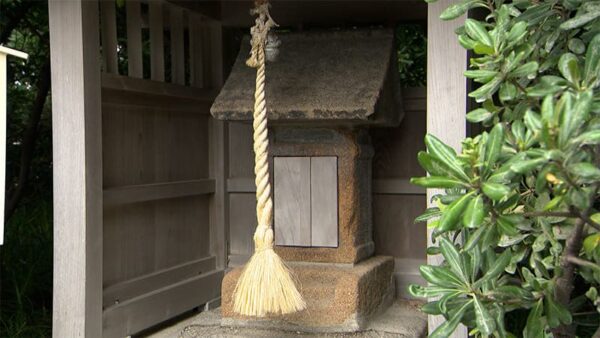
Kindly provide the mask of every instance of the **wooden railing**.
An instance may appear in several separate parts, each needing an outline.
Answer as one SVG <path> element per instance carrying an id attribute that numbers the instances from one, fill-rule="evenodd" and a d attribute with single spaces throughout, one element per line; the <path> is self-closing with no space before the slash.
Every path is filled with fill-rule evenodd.
<path id="1" fill-rule="evenodd" d="M 100 4 L 102 67 L 104 73 L 151 80 L 201 88 L 211 87 L 217 82 L 208 71 L 212 55 L 210 45 L 215 35 L 211 31 L 211 22 L 198 14 L 165 1 L 155 0 L 129 0 L 122 2 L 111 0 L 101 0 Z"/>

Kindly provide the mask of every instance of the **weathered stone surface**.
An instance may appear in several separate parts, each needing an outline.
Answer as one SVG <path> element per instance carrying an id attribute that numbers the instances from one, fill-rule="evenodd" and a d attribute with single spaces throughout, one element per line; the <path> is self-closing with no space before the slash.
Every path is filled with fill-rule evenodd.
<path id="1" fill-rule="evenodd" d="M 222 325 L 229 326 L 244 326 L 278 328 L 289 330 L 308 332 L 352 332 L 366 328 L 370 319 L 387 308 L 393 300 L 394 292 L 392 277 L 394 263 L 392 257 L 376 256 L 355 265 L 349 265 L 294 263 L 289 263 L 290 267 L 297 277 L 299 289 L 307 303 L 307 310 L 288 315 L 275 315 L 262 319 L 244 317 L 236 314 L 232 311 L 233 306 L 232 295 L 243 268 L 237 268 L 231 271 L 224 277 L 222 285 Z"/>
<path id="2" fill-rule="evenodd" d="M 363 129 L 302 128 L 277 127 L 272 129 L 273 138 L 270 153 L 270 161 L 275 156 L 337 156 L 338 162 L 338 248 L 320 247 L 307 247 L 277 246 L 276 251 L 283 258 L 288 261 L 345 263 L 356 263 L 374 254 L 374 244 L 372 240 L 371 163 L 373 152 L 368 132 Z M 276 233 L 278 224 L 274 224 Z"/>
<path id="3" fill-rule="evenodd" d="M 393 55 L 394 45 L 393 31 L 386 29 L 334 31 L 277 34 L 282 41 L 278 60 L 267 64 L 266 94 L 269 119 L 275 122 L 316 122 L 328 124 L 338 124 L 342 121 L 357 124 L 378 124 L 391 125 L 399 123 L 402 109 L 400 94 L 400 87 Z M 249 50 L 249 42 L 246 38 L 230 75 L 210 111 L 215 118 L 226 120 L 251 120 L 254 101 L 255 79 L 255 69 L 247 67 L 245 63 Z"/>
<path id="4" fill-rule="evenodd" d="M 221 308 L 199 313 L 166 327 L 144 336 L 150 338 L 261 338 L 266 337 L 289 338 L 301 337 L 314 338 L 416 338 L 427 337 L 427 315 L 419 311 L 420 302 L 397 300 L 384 312 L 374 317 L 363 330 L 356 332 L 304 332 L 296 330 L 287 330 L 275 327 L 227 326 L 221 326 Z"/>

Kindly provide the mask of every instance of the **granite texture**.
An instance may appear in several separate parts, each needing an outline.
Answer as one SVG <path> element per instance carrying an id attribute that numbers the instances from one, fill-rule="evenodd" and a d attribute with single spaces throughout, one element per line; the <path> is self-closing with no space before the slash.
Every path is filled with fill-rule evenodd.
<path id="1" fill-rule="evenodd" d="M 276 252 L 286 261 L 320 262 L 353 264 L 371 256 L 374 252 L 374 244 L 372 238 L 372 215 L 371 186 L 372 182 L 371 163 L 373 152 L 368 133 L 365 129 L 304 128 L 274 127 L 271 131 L 272 139 L 271 143 L 270 156 L 271 163 L 274 156 L 336 156 L 338 160 L 338 248 L 317 247 L 276 246 Z M 274 224 L 275 232 L 277 232 L 277 224 Z"/>
<path id="2" fill-rule="evenodd" d="M 335 124 L 342 122 L 358 124 L 374 124 L 393 125 L 399 123 L 401 112 L 400 86 L 393 53 L 394 37 L 393 31 L 388 29 L 308 32 L 298 33 L 278 33 L 281 43 L 277 61 L 268 63 L 266 70 L 267 81 L 266 88 L 267 107 L 270 121 L 301 122 L 317 122 Z M 224 86 L 211 108 L 211 112 L 214 117 L 225 120 L 251 120 L 254 99 L 255 81 L 255 70 L 244 65 L 250 48 L 248 39 L 244 39 L 238 57 Z"/>
<path id="3" fill-rule="evenodd" d="M 349 266 L 330 264 L 322 264 L 292 263 L 288 264 L 297 278 L 297 285 L 307 304 L 307 310 L 288 315 L 274 315 L 261 319 L 245 317 L 235 314 L 232 309 L 233 305 L 232 296 L 242 268 L 236 268 L 227 273 L 222 282 L 222 325 L 232 326 L 275 327 L 291 330 L 296 330 L 308 332 L 353 332 L 366 328 L 370 319 L 382 312 L 392 303 L 394 296 L 394 287 L 392 281 L 394 263 L 392 257 L 376 256 L 355 265 Z"/>

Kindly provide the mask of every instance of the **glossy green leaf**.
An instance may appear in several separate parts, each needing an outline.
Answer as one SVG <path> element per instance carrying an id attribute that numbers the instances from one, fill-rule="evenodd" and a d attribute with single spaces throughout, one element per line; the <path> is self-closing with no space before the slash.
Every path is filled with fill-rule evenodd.
<path id="1" fill-rule="evenodd" d="M 503 184 L 487 182 L 482 185 L 482 189 L 483 193 L 491 199 L 495 201 L 499 201 L 504 198 L 508 196 L 511 191 L 510 187 Z"/>
<path id="2" fill-rule="evenodd" d="M 447 189 L 461 187 L 463 188 L 467 186 L 462 182 L 455 179 L 445 177 L 441 176 L 429 176 L 423 177 L 411 178 L 410 182 L 416 185 L 427 188 L 442 188 Z"/>
<path id="3" fill-rule="evenodd" d="M 496 297 L 507 300 L 511 299 L 516 300 L 530 300 L 534 298 L 533 294 L 529 291 L 518 286 L 512 285 L 502 285 L 494 288 L 493 292 Z"/>
<path id="4" fill-rule="evenodd" d="M 435 330 L 429 335 L 429 338 L 446 338 L 450 336 L 456 329 L 460 323 L 465 313 L 471 306 L 472 302 L 467 302 L 454 313 L 448 320 L 443 323 Z"/>
<path id="5" fill-rule="evenodd" d="M 439 307 L 439 301 L 433 301 L 431 302 L 425 303 L 425 304 L 421 306 L 421 311 L 424 313 L 432 315 L 441 315 L 442 313 Z"/>
<path id="6" fill-rule="evenodd" d="M 488 336 L 492 334 L 496 328 L 496 323 L 494 318 L 490 314 L 488 310 L 477 296 L 472 299 L 474 299 L 474 305 L 476 320 L 477 327 L 481 333 Z"/>
<path id="7" fill-rule="evenodd" d="M 483 102 L 491 98 L 496 92 L 500 86 L 504 78 L 497 76 L 488 82 L 477 89 L 469 93 L 468 96 L 474 98 L 478 102 Z"/>
<path id="8" fill-rule="evenodd" d="M 463 15 L 470 9 L 478 5 L 478 0 L 469 0 L 455 3 L 454 3 L 445 9 L 440 15 L 440 19 L 445 20 L 452 20 L 457 18 Z"/>
<path id="9" fill-rule="evenodd" d="M 436 176 L 446 176 L 451 175 L 451 171 L 439 160 L 435 158 L 426 152 L 420 151 L 417 155 L 417 159 L 422 168 L 426 170 L 430 174 Z"/>
<path id="10" fill-rule="evenodd" d="M 572 317 L 570 312 L 564 307 L 556 302 L 553 298 L 552 292 L 547 292 L 544 298 L 545 312 L 548 324 L 552 328 L 559 326 L 561 323 L 568 325 L 572 323 Z"/>
<path id="11" fill-rule="evenodd" d="M 504 128 L 503 124 L 496 124 L 489 134 L 485 147 L 485 152 L 484 165 L 490 169 L 495 163 L 500 155 L 501 151 L 504 141 Z"/>
<path id="12" fill-rule="evenodd" d="M 483 277 L 478 280 L 474 285 L 474 287 L 478 287 L 487 282 L 497 279 L 504 271 L 510 262 L 512 255 L 511 249 L 506 249 L 503 253 L 498 256 L 491 267 L 486 271 Z"/>
<path id="13" fill-rule="evenodd" d="M 597 34 L 590 42 L 587 48 L 585 64 L 584 69 L 584 75 L 586 82 L 586 84 L 591 85 L 592 83 L 597 81 L 600 74 L 600 34 Z"/>
<path id="14" fill-rule="evenodd" d="M 525 114 L 524 118 L 524 122 L 528 129 L 533 132 L 535 133 L 539 133 L 539 132 L 542 128 L 543 127 L 542 122 L 540 115 L 531 110 L 528 110 Z"/>
<path id="15" fill-rule="evenodd" d="M 568 46 L 568 47 L 570 51 L 576 54 L 581 54 L 585 53 L 586 49 L 586 46 L 584 42 L 580 39 L 576 38 L 569 39 Z"/>
<path id="16" fill-rule="evenodd" d="M 485 45 L 489 46 L 493 46 L 493 42 L 491 37 L 482 23 L 476 20 L 470 18 L 465 20 L 465 24 L 464 26 L 467 33 L 471 38 Z"/>
<path id="17" fill-rule="evenodd" d="M 561 73 L 565 79 L 572 83 L 578 84 L 581 78 L 578 62 L 578 58 L 575 54 L 569 53 L 564 53 L 559 60 L 558 67 Z"/>
<path id="18" fill-rule="evenodd" d="M 443 214 L 440 219 L 438 226 L 438 230 L 441 232 L 452 230 L 456 228 L 461 217 L 463 212 L 470 201 L 473 197 L 473 193 L 469 193 L 464 195 L 452 203 L 445 209 Z"/>
<path id="19" fill-rule="evenodd" d="M 455 292 L 457 290 L 451 287 L 437 286 L 424 286 L 416 284 L 412 284 L 408 286 L 408 291 L 412 296 L 420 298 L 427 298 L 438 297 L 446 294 L 451 292 Z"/>
<path id="20" fill-rule="evenodd" d="M 466 115 L 467 120 L 472 123 L 479 123 L 487 120 L 494 116 L 494 114 L 483 108 L 477 108 Z"/>
<path id="21" fill-rule="evenodd" d="M 592 256 L 593 252 L 600 248 L 600 233 L 595 233 L 593 234 L 588 236 L 584 239 L 583 243 L 583 247 L 584 251 L 588 256 Z"/>
<path id="22" fill-rule="evenodd" d="M 508 82 L 505 82 L 501 84 L 501 85 L 498 92 L 499 100 L 500 98 L 501 102 L 505 102 L 514 100 L 518 97 L 519 91 L 517 87 L 512 83 Z"/>
<path id="23" fill-rule="evenodd" d="M 468 78 L 474 79 L 476 82 L 483 83 L 487 82 L 494 78 L 498 73 L 498 71 L 482 70 L 468 70 L 464 72 L 464 75 Z"/>
<path id="24" fill-rule="evenodd" d="M 511 165 L 510 170 L 516 173 L 522 174 L 526 174 L 531 172 L 531 171 L 548 162 L 548 159 L 544 158 L 539 158 L 535 159 L 532 159 L 519 162 L 515 163 Z"/>
<path id="25" fill-rule="evenodd" d="M 464 226 L 470 228 L 476 228 L 480 226 L 483 222 L 486 212 L 483 196 L 478 195 L 470 201 L 465 210 L 462 221 Z"/>
<path id="26" fill-rule="evenodd" d="M 577 28 L 582 26 L 599 17 L 600 17 L 600 10 L 596 10 L 598 11 L 594 11 L 586 13 L 582 15 L 575 16 L 575 17 L 571 19 L 566 21 L 560 25 L 560 28 L 564 30 L 568 30 Z"/>
<path id="27" fill-rule="evenodd" d="M 519 232 L 518 231 L 516 225 L 512 220 L 507 217 L 503 216 L 501 216 L 496 219 L 496 223 L 501 233 L 511 237 L 513 236 L 517 236 Z"/>
<path id="28" fill-rule="evenodd" d="M 472 233 L 468 238 L 465 244 L 464 249 L 466 251 L 470 251 L 476 248 L 476 246 L 479 242 L 483 235 L 489 232 L 489 228 L 488 230 L 486 226 L 481 226 Z M 476 251 L 479 249 L 475 250 Z"/>
<path id="29" fill-rule="evenodd" d="M 593 97 L 591 91 L 587 91 L 580 94 L 575 100 L 574 104 L 571 107 L 570 102 L 565 102 L 560 121 L 559 140 L 559 145 L 566 145 L 573 135 L 586 121 L 590 111 Z"/>
<path id="30" fill-rule="evenodd" d="M 417 223 L 421 222 L 425 222 L 433 218 L 435 218 L 441 216 L 441 212 L 439 208 L 435 207 L 431 207 L 433 208 L 428 208 L 424 213 L 419 216 L 415 218 L 414 222 Z"/>
<path id="31" fill-rule="evenodd" d="M 527 30 L 527 22 L 521 21 L 515 24 L 511 29 L 506 37 L 507 42 L 508 41 L 515 41 L 519 40 L 522 36 L 526 34 Z"/>
<path id="32" fill-rule="evenodd" d="M 461 261 L 461 257 L 459 253 L 454 244 L 444 237 L 440 237 L 440 244 L 441 252 L 446 262 L 452 270 L 455 273 L 462 278 L 462 281 L 466 284 L 468 283 L 467 272 L 466 274 L 465 267 Z"/>
<path id="33" fill-rule="evenodd" d="M 518 67 L 512 71 L 510 72 L 510 76 L 513 77 L 519 78 L 520 77 L 528 77 L 536 74 L 539 68 L 539 64 L 535 61 L 531 61 Z"/>
<path id="34" fill-rule="evenodd" d="M 456 178 L 460 179 L 464 181 L 469 181 L 469 178 L 466 174 L 463 169 L 459 164 L 457 158 L 455 150 L 449 146 L 445 144 L 440 140 L 431 134 L 427 134 L 425 138 L 425 143 L 430 155 L 439 160 L 442 165 L 447 168 L 450 173 Z"/>
<path id="35" fill-rule="evenodd" d="M 579 177 L 587 181 L 591 181 L 600 180 L 600 169 L 593 164 L 588 162 L 582 162 L 580 163 L 576 163 L 568 166 L 567 168 L 570 173 L 576 177 Z"/>
<path id="36" fill-rule="evenodd" d="M 596 130 L 593 130 L 583 133 L 574 139 L 573 138 L 573 143 L 577 144 L 586 145 L 595 145 L 600 144 L 600 129 Z"/>
<path id="37" fill-rule="evenodd" d="M 424 279 L 433 284 L 438 286 L 451 287 L 449 286 L 458 287 L 463 287 L 464 283 L 461 278 L 449 269 L 445 267 L 437 266 L 424 265 L 420 267 L 420 272 Z"/>
<path id="38" fill-rule="evenodd" d="M 544 321 L 542 321 L 543 305 L 543 301 L 541 298 L 531 309 L 527 319 L 526 326 L 523 332 L 523 338 L 545 338 L 544 330 L 545 328 Z"/>

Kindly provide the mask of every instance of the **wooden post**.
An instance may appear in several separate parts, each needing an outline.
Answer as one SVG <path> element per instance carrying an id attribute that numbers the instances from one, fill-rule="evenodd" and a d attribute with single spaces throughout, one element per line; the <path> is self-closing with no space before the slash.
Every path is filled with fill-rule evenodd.
<path id="1" fill-rule="evenodd" d="M 466 122 L 465 118 L 467 101 L 466 80 L 463 74 L 467 63 L 467 54 L 465 49 L 459 45 L 455 33 L 455 29 L 464 23 L 464 18 L 446 22 L 439 18 L 442 11 L 454 2 L 453 0 L 442 0 L 428 5 L 428 33 L 427 42 L 428 46 L 427 75 L 427 132 L 438 137 L 443 141 L 456 149 L 460 151 L 460 142 L 466 135 Z M 429 316 L 428 320 L 430 333 L 445 320 L 442 316 Z M 467 331 L 464 326 L 460 326 L 452 337 L 458 338 L 467 337 Z M 440 256 L 428 256 L 428 264 L 439 264 L 442 259 Z M 428 203 L 437 192 L 428 188 L 427 195 Z M 432 244 L 431 239 L 431 232 L 429 228 L 427 234 L 428 246 Z"/>
<path id="2" fill-rule="evenodd" d="M 76 1 L 50 0 L 49 5 L 49 19 L 51 48 L 53 132 L 54 196 L 54 263 L 53 308 L 53 338 L 102 337 L 102 259 L 103 255 L 102 232 L 102 169 L 101 98 L 98 5 L 98 1 Z"/>
<path id="3" fill-rule="evenodd" d="M 185 85 L 185 64 L 184 41 L 183 12 L 182 8 L 172 7 L 169 9 L 170 19 L 171 57 L 171 82 L 176 84 Z"/>
<path id="4" fill-rule="evenodd" d="M 127 36 L 128 66 L 128 77 L 143 78 L 142 40 L 141 29 L 141 3 L 137 0 L 128 0 L 126 3 L 126 14 Z"/>
<path id="5" fill-rule="evenodd" d="M 210 215 L 211 233 L 211 253 L 216 257 L 217 269 L 223 269 L 227 268 L 228 248 L 229 208 L 229 198 L 227 190 L 227 179 L 229 175 L 229 157 L 228 153 L 229 143 L 228 125 L 222 121 L 210 117 L 209 132 L 210 177 L 215 180 L 215 193 L 211 199 Z M 223 83 L 222 36 L 222 28 L 220 23 L 212 20 L 208 25 L 210 32 L 210 82 L 212 89 L 219 91 Z"/>
<path id="6" fill-rule="evenodd" d="M 7 56 L 10 55 L 25 59 L 29 58 L 27 54 L 19 51 L 4 47 L 0 45 L 0 245 L 2 245 L 4 240 L 4 226 L 5 188 L 5 181 L 6 169 L 5 165 L 6 161 L 6 134 L 7 126 L 6 124 L 7 118 Z"/>
<path id="7" fill-rule="evenodd" d="M 117 43 L 117 34 L 116 11 L 116 4 L 114 0 L 100 0 L 101 7 L 102 43 L 102 54 L 105 73 L 118 74 L 119 72 L 118 66 Z"/>
<path id="8" fill-rule="evenodd" d="M 149 4 L 149 23 L 150 45 L 151 79 L 157 81 L 163 82 L 165 74 L 164 67 L 164 45 L 163 36 L 164 32 L 163 19 L 163 1 L 151 1 Z"/>

